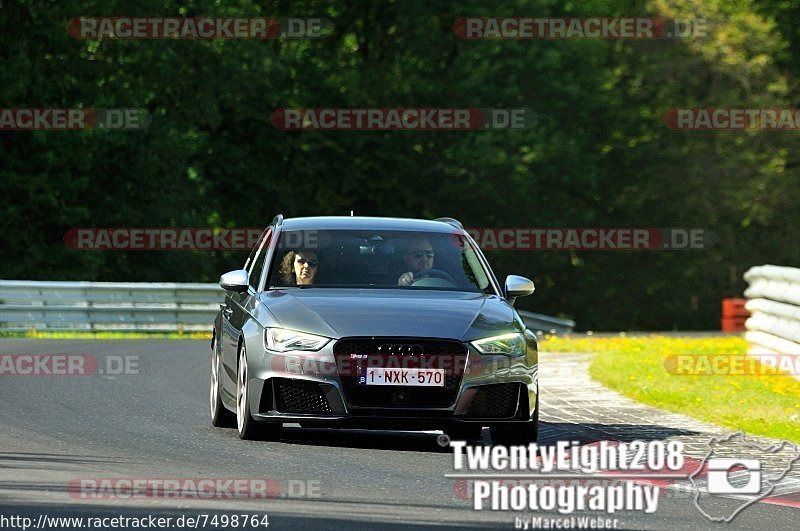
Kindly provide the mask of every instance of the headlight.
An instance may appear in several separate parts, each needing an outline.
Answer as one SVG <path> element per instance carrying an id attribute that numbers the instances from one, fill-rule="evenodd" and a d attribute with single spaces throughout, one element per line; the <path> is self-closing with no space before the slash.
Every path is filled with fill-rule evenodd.
<path id="1" fill-rule="evenodd" d="M 470 342 L 480 353 L 490 355 L 496 354 L 510 356 L 519 356 L 524 355 L 526 348 L 524 335 L 520 333 L 509 333 L 501 335 Z"/>
<path id="2" fill-rule="evenodd" d="M 266 348 L 272 351 L 283 352 L 295 350 L 308 351 L 317 351 L 327 344 L 330 340 L 329 338 L 281 328 L 265 328 L 264 341 Z"/>

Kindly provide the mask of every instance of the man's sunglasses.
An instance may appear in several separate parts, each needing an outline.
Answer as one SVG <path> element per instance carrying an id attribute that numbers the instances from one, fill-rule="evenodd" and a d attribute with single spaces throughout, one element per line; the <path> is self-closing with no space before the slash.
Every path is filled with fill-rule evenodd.
<path id="1" fill-rule="evenodd" d="M 309 267 L 315 268 L 319 265 L 317 260 L 308 260 L 301 258 L 296 258 L 295 262 L 301 265 L 308 263 Z"/>
<path id="2" fill-rule="evenodd" d="M 434 251 L 430 250 L 426 251 L 420 250 L 414 250 L 416 251 L 411 251 L 408 253 L 418 259 L 425 257 L 428 258 L 433 258 L 434 256 Z"/>

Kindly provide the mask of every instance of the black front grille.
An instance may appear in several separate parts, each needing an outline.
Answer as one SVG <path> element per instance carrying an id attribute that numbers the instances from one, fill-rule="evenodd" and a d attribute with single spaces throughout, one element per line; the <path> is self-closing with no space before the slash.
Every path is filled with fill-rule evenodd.
<path id="1" fill-rule="evenodd" d="M 317 383 L 311 381 L 276 378 L 274 380 L 274 386 L 277 410 L 282 413 L 302 413 L 306 414 L 317 413 L 331 413 L 331 407 L 321 389 Z"/>
<path id="2" fill-rule="evenodd" d="M 338 341 L 333 348 L 345 398 L 349 405 L 361 407 L 402 408 L 449 407 L 455 402 L 461 383 L 467 356 L 467 348 L 459 341 L 410 338 L 346 338 Z M 381 386 L 359 384 L 359 378 L 364 375 L 367 367 L 445 368 L 445 378 L 443 387 L 389 385 Z"/>
<path id="3" fill-rule="evenodd" d="M 507 383 L 505 384 L 497 384 L 482 386 L 478 389 L 473 399 L 467 412 L 467 416 L 479 418 L 509 418 L 515 414 L 519 400 L 519 396 L 520 384 L 514 383 Z"/>

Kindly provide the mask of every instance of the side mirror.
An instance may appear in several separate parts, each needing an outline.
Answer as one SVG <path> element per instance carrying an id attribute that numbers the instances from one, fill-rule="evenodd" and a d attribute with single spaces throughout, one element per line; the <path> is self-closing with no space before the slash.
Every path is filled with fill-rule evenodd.
<path id="1" fill-rule="evenodd" d="M 249 279 L 247 271 L 243 269 L 227 272 L 220 277 L 219 283 L 222 288 L 228 291 L 243 293 L 247 291 L 249 286 Z"/>
<path id="2" fill-rule="evenodd" d="M 529 279 L 521 276 L 513 275 L 509 275 L 505 281 L 505 293 L 507 301 L 512 305 L 514 304 L 516 298 L 531 295 L 535 289 L 534 283 Z"/>

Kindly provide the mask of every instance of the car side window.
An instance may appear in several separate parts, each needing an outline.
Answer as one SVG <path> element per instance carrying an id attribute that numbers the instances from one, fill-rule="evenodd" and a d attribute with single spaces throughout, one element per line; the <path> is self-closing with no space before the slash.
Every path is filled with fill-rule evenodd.
<path id="1" fill-rule="evenodd" d="M 256 254 L 248 270 L 250 286 L 255 290 L 257 290 L 267 253 L 267 249 L 272 235 L 271 229 L 267 229 L 266 233 L 256 251 Z"/>
<path id="2" fill-rule="evenodd" d="M 463 256 L 462 260 L 468 263 L 464 263 L 464 272 L 471 277 L 470 280 L 482 290 L 486 290 L 489 286 L 490 282 L 488 277 L 485 272 L 476 253 L 471 249 L 465 249 L 462 256 Z"/>
<path id="3" fill-rule="evenodd" d="M 272 228 L 268 227 L 262 232 L 253 248 L 249 254 L 247 260 L 242 268 L 249 272 L 252 268 L 253 263 L 257 253 L 261 246 L 266 235 Z"/>

